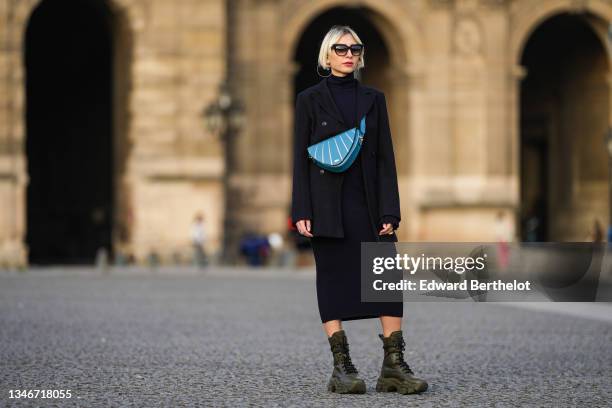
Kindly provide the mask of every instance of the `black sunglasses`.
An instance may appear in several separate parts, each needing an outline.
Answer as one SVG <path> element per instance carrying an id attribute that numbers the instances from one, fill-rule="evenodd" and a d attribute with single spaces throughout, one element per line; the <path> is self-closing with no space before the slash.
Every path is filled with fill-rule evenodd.
<path id="1" fill-rule="evenodd" d="M 352 56 L 360 56 L 362 53 L 364 46 L 363 44 L 354 44 L 349 47 L 348 45 L 344 44 L 333 44 L 331 47 L 335 52 L 338 56 L 345 56 L 350 48 Z"/>

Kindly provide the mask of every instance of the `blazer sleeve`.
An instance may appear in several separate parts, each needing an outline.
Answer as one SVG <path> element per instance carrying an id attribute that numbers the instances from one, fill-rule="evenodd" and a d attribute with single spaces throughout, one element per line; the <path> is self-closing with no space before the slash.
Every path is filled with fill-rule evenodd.
<path id="1" fill-rule="evenodd" d="M 378 126 L 379 130 L 378 139 L 377 182 L 378 188 L 379 220 L 386 216 L 393 216 L 397 218 L 397 224 L 401 220 L 399 195 L 396 169 L 392 139 L 389 123 L 385 93 L 380 92 L 378 104 Z"/>
<path id="2" fill-rule="evenodd" d="M 383 224 L 387 223 L 391 223 L 393 227 L 394 230 L 397 230 L 399 228 L 399 224 L 400 222 L 398 218 L 392 215 L 385 215 L 380 218 L 380 219 L 378 223 L 378 227 L 380 231 L 383 227 Z"/>
<path id="3" fill-rule="evenodd" d="M 296 104 L 294 118 L 293 167 L 292 206 L 291 215 L 293 224 L 302 219 L 312 219 L 312 213 L 310 193 L 309 166 L 307 149 L 309 141 L 309 137 L 311 126 L 311 120 L 303 94 L 299 93 L 296 99 Z"/>

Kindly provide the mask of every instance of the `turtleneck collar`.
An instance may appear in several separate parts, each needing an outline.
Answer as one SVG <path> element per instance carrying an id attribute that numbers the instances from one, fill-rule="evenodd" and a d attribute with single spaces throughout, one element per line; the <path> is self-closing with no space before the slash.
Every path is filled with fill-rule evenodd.
<path id="1" fill-rule="evenodd" d="M 327 78 L 330 86 L 345 88 L 349 88 L 353 86 L 356 80 L 354 76 L 354 71 L 342 77 L 332 74 Z"/>

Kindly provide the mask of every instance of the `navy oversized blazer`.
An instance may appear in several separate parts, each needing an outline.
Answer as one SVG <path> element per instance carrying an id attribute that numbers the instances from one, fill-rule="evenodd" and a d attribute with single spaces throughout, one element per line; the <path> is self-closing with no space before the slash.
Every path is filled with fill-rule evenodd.
<path id="1" fill-rule="evenodd" d="M 326 80 L 324 79 L 317 84 L 305 89 L 297 94 L 294 121 L 294 137 L 292 205 L 291 214 L 293 224 L 304 219 L 311 219 L 311 233 L 315 236 L 335 237 L 340 238 L 344 237 L 341 209 L 341 190 L 344 173 L 335 173 L 319 168 L 308 156 L 307 147 L 322 140 L 355 126 L 345 122 L 334 101 Z M 371 227 L 378 241 L 397 242 L 396 234 L 378 235 L 377 227 L 383 222 L 388 222 L 395 217 L 398 224 L 401 219 L 398 187 L 395 161 L 385 96 L 383 92 L 358 82 L 358 119 L 366 115 L 366 131 L 360 153 Z"/>

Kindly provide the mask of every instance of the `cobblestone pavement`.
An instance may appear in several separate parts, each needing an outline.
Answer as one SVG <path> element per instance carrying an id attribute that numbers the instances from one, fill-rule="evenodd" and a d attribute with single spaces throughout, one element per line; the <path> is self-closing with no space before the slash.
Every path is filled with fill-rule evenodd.
<path id="1" fill-rule="evenodd" d="M 574 314 L 489 303 L 405 303 L 404 331 L 407 344 L 406 359 L 418 375 L 428 380 L 431 388 L 419 395 L 378 394 L 374 388 L 382 358 L 379 321 L 370 319 L 345 323 L 354 363 L 368 384 L 367 394 L 350 396 L 327 393 L 326 383 L 331 371 L 331 353 L 319 321 L 312 270 L 290 271 L 241 270 L 237 269 L 151 271 L 135 269 L 114 270 L 110 275 L 79 268 L 55 268 L 0 274 L 0 406 L 71 406 L 98 407 L 263 406 L 294 407 L 333 406 L 358 407 L 430 406 L 435 407 L 459 406 L 599 407 L 612 405 L 612 322 L 589 317 L 588 311 Z M 71 400 L 10 400 L 10 389 L 71 389 Z"/>

